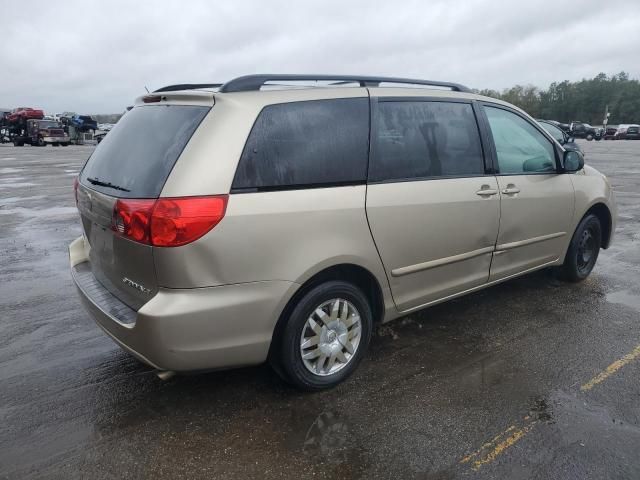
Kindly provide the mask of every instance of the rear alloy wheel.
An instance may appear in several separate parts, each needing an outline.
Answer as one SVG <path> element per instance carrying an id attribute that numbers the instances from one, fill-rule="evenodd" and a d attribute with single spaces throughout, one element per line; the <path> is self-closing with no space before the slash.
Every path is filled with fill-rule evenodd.
<path id="1" fill-rule="evenodd" d="M 313 288 L 302 297 L 292 311 L 284 331 L 281 346 L 281 365 L 288 380 L 301 389 L 312 391 L 333 387 L 345 379 L 354 371 L 367 349 L 372 329 L 372 313 L 366 296 L 354 285 L 340 281 L 330 281 Z"/>
<path id="2" fill-rule="evenodd" d="M 599 219 L 593 214 L 586 215 L 578 226 L 573 236 L 562 267 L 562 273 L 564 278 L 569 281 L 576 282 L 584 280 L 591 272 L 596 262 L 602 242 L 601 233 L 601 225 Z"/>
<path id="3" fill-rule="evenodd" d="M 360 343 L 361 321 L 359 312 L 349 301 L 339 298 L 334 298 L 318 306 L 308 318 L 300 338 L 300 353 L 304 365 L 311 373 L 322 376 L 332 375 L 347 366 L 354 357 Z"/>

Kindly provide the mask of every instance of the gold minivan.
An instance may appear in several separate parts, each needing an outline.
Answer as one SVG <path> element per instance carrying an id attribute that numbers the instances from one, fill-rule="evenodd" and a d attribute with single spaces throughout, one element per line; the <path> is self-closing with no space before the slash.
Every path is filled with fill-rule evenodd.
<path id="1" fill-rule="evenodd" d="M 258 364 L 268 360 L 285 379 L 301 389 L 315 390 L 332 387 L 350 375 L 364 356 L 374 325 L 538 269 L 557 266 L 568 281 L 580 281 L 590 274 L 601 248 L 608 248 L 615 228 L 616 209 L 612 189 L 606 177 L 584 164 L 581 152 L 567 151 L 522 110 L 501 101 L 481 96 L 458 84 L 407 79 L 334 75 L 249 75 L 219 85 L 171 85 L 139 98 L 92 154 L 76 180 L 75 195 L 84 233 L 69 246 L 71 271 L 84 305 L 105 333 L 126 350 L 167 377 L 176 372 L 199 371 Z"/>

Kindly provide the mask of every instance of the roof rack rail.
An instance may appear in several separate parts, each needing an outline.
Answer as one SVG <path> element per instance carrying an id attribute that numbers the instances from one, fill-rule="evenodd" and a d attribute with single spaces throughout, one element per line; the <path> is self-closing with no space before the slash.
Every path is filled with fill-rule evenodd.
<path id="1" fill-rule="evenodd" d="M 468 87 L 455 83 L 426 80 L 389 77 L 361 76 L 353 75 L 332 75 L 322 74 L 318 75 L 306 74 L 258 74 L 238 77 L 223 84 L 220 88 L 220 93 L 231 92 L 237 92 L 254 91 L 259 90 L 265 83 L 273 81 L 335 81 L 339 83 L 357 83 L 362 87 L 375 87 L 382 83 L 389 83 L 419 85 L 443 87 L 449 88 L 454 91 L 463 92 L 472 92 Z"/>
<path id="2" fill-rule="evenodd" d="M 224 84 L 218 83 L 212 83 L 210 84 L 179 84 L 166 86 L 156 90 L 152 93 L 167 92 L 185 90 L 190 90 L 210 88 L 217 88 L 222 86 Z"/>

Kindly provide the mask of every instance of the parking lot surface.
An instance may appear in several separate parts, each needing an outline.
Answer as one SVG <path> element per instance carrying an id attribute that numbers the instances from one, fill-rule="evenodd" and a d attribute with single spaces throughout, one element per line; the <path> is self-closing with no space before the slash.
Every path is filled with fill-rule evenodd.
<path id="1" fill-rule="evenodd" d="M 581 142 L 588 163 L 609 176 L 615 189 L 619 207 L 618 227 L 612 248 L 602 252 L 593 274 L 582 284 L 566 284 L 546 270 L 419 312 L 379 328 L 366 359 L 350 380 L 332 391 L 303 395 L 284 384 L 267 366 L 159 380 L 153 372 L 119 349 L 86 315 L 74 290 L 68 268 L 67 245 L 81 233 L 73 198 L 72 181 L 93 147 L 47 148 L 0 146 L 0 440 L 0 478 L 408 478 L 431 479 L 474 478 L 640 478 L 640 196 L 640 141 Z"/>

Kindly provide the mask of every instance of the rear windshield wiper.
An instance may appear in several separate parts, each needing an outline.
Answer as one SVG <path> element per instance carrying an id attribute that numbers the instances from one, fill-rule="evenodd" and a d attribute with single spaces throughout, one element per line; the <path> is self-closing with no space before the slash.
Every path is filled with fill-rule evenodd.
<path id="1" fill-rule="evenodd" d="M 88 177 L 87 180 L 89 182 L 93 185 L 101 186 L 118 190 L 126 192 L 130 192 L 130 190 L 120 186 L 112 184 L 113 183 L 101 181 L 97 178 L 92 178 Z"/>

